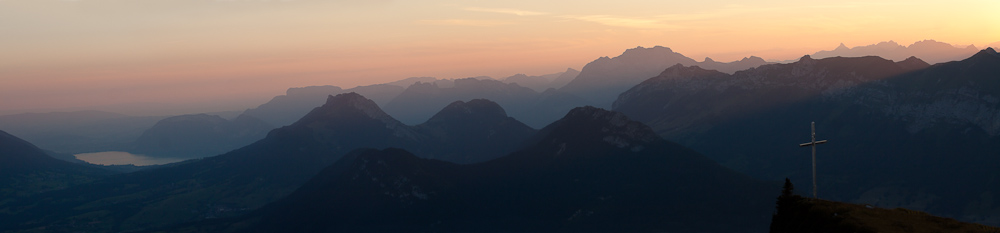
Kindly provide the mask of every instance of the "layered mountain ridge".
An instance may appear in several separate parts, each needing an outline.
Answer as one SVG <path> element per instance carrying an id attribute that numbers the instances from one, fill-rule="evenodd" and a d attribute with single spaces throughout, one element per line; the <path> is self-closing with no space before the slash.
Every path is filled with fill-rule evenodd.
<path id="1" fill-rule="evenodd" d="M 402 124 L 382 112 L 374 102 L 356 93 L 348 93 L 328 97 L 327 103 L 315 109 L 295 123 L 271 131 L 264 139 L 221 155 L 192 161 L 163 168 L 126 174 L 63 190 L 30 197 L 0 208 L 17 210 L 3 215 L 11 221 L 0 224 L 0 229 L 28 229 L 38 227 L 57 227 L 61 229 L 88 229 L 98 231 L 117 231 L 159 227 L 200 219 L 240 215 L 286 195 L 347 152 L 362 147 L 378 148 L 397 147 L 410 149 L 422 156 L 450 159 L 464 163 L 488 160 L 506 154 L 522 141 L 535 132 L 530 127 L 509 122 L 502 127 L 465 122 L 468 130 L 490 132 L 506 137 L 493 137 L 494 141 L 476 141 L 466 147 L 452 147 L 450 142 L 439 138 L 466 137 L 459 132 L 454 135 L 450 131 L 453 127 L 437 126 L 435 134 L 423 133 L 421 128 Z M 501 149 L 489 151 L 478 151 L 480 147 Z"/>
<path id="2" fill-rule="evenodd" d="M 858 46 L 850 48 L 842 43 L 836 48 L 830 51 L 820 51 L 813 54 L 814 57 L 819 58 L 838 57 L 836 56 L 848 57 L 877 56 L 892 60 L 902 60 L 912 56 L 919 58 L 931 64 L 962 60 L 976 53 L 979 49 L 972 45 L 961 47 L 946 43 L 933 40 L 928 40 L 918 41 L 908 46 L 901 45 L 892 40 L 870 45 Z"/>
<path id="3" fill-rule="evenodd" d="M 252 116 L 262 120 L 276 127 L 284 126 L 292 123 L 298 120 L 312 109 L 325 103 L 327 96 L 353 92 L 360 93 L 378 103 L 383 105 L 404 91 L 405 87 L 399 86 L 392 84 L 374 84 L 376 85 L 361 86 L 345 90 L 336 86 L 313 86 L 294 88 L 289 88 L 285 95 L 277 96 L 268 102 L 261 105 L 255 108 L 246 110 L 242 115 Z"/>
<path id="4" fill-rule="evenodd" d="M 603 57 L 599 58 L 587 64 L 576 78 L 558 90 L 586 98 L 600 107 L 610 107 L 619 94 L 649 78 L 656 76 L 667 68 L 679 64 L 687 66 L 697 65 L 719 70 L 728 73 L 760 66 L 769 63 L 758 57 L 752 57 L 729 63 L 721 63 L 707 58 L 704 62 L 698 62 L 666 47 L 657 46 L 650 48 L 637 47 L 627 50 L 615 58 Z"/>
<path id="5" fill-rule="evenodd" d="M 386 105 L 385 109 L 389 114 L 406 123 L 411 124 L 427 121 L 435 112 L 430 109 L 440 109 L 455 101 L 464 101 L 474 99 L 488 99 L 497 103 L 501 106 L 513 117 L 532 127 L 542 127 L 558 119 L 567 111 L 575 107 L 589 105 L 587 101 L 577 96 L 553 89 L 549 89 L 541 93 L 514 83 L 506 83 L 495 80 L 484 80 L 468 78 L 454 80 L 454 87 L 442 87 L 435 83 L 417 83 L 413 85 Z"/>
<path id="6" fill-rule="evenodd" d="M 189 158 L 199 158 L 221 154 L 246 145 L 263 138 L 274 127 L 252 116 L 241 115 L 231 121 L 216 115 L 200 114 L 192 114 L 169 117 L 159 121 L 139 137 L 128 151 L 132 153 L 160 157 Z"/>
<path id="7" fill-rule="evenodd" d="M 580 72 L 571 68 L 567 68 L 567 70 L 562 72 L 537 76 L 530 76 L 523 74 L 517 74 L 503 79 L 503 83 L 515 83 L 521 86 L 526 87 L 538 92 L 543 92 L 550 88 L 554 88 L 558 89 L 566 84 L 576 77 Z"/>
<path id="8" fill-rule="evenodd" d="M 913 58 L 897 62 L 877 57 L 838 57 L 814 59 L 808 56 L 795 63 L 767 65 L 729 75 L 693 67 L 675 66 L 620 95 L 615 109 L 654 128 L 658 134 L 699 151 L 729 167 L 761 179 L 777 179 L 788 177 L 801 182 L 810 179 L 808 152 L 794 146 L 808 140 L 810 122 L 816 122 L 817 137 L 831 142 L 818 147 L 820 197 L 833 200 L 872 204 L 883 207 L 903 207 L 968 221 L 997 225 L 1000 221 L 993 214 L 1000 206 L 981 200 L 997 192 L 996 186 L 977 185 L 991 182 L 1000 162 L 995 156 L 1000 142 L 998 135 L 1000 83 L 1000 61 L 994 50 L 986 49 L 964 60 L 930 65 Z"/>
<path id="9" fill-rule="evenodd" d="M 220 223 L 199 225 L 179 230 L 206 229 L 241 232 L 272 232 L 278 230 L 317 232 L 360 231 L 547 231 L 680 231 L 703 232 L 752 232 L 765 230 L 776 185 L 754 180 L 721 167 L 693 151 L 663 140 L 643 124 L 630 120 L 622 114 L 591 107 L 574 108 L 564 117 L 541 130 L 525 148 L 502 158 L 482 163 L 462 165 L 420 158 L 402 149 L 361 149 L 350 153 L 318 174 L 294 193 L 245 217 Z"/>

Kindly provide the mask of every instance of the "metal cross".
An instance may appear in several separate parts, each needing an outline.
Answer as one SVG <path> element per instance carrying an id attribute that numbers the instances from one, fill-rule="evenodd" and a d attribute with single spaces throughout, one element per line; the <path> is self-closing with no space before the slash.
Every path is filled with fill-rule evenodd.
<path id="1" fill-rule="evenodd" d="M 817 195 L 816 169 L 816 145 L 825 143 L 828 141 L 826 140 L 817 141 L 816 139 L 815 126 L 815 122 L 811 122 L 812 133 L 811 136 L 811 142 L 799 144 L 800 147 L 804 147 L 808 146 L 812 147 L 812 172 L 813 194 L 814 198 L 818 198 Z"/>

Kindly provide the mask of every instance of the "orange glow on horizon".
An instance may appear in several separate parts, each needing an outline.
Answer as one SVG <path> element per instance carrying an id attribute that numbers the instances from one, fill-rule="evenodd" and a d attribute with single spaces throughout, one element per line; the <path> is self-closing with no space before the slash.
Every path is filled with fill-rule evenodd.
<path id="1" fill-rule="evenodd" d="M 861 2 L 768 0 L 745 6 L 742 2 L 680 3 L 639 0 L 610 2 L 530 1 L 476 2 L 453 0 L 417 2 L 377 1 L 271 1 L 249 0 L 217 1 L 166 1 L 89 0 L 69 1 L 0 0 L 0 29 L 8 32 L 0 40 L 0 113 L 22 109 L 52 109 L 138 102 L 193 103 L 217 100 L 233 104 L 230 110 L 251 107 L 292 87 L 315 85 L 336 85 L 344 88 L 388 82 L 410 77 L 459 78 L 484 75 L 499 78 L 521 73 L 536 75 L 560 72 L 568 68 L 581 69 L 585 64 L 601 56 L 616 56 L 629 47 L 661 45 L 699 61 L 707 57 L 726 62 L 754 55 L 770 60 L 790 60 L 821 50 L 831 50 L 841 43 L 851 47 L 893 40 L 905 46 L 927 38 L 962 46 L 973 44 L 980 48 L 1000 40 L 1000 16 L 990 11 L 1000 7 L 997 1 L 977 0 L 944 3 L 936 1 L 865 1 Z"/>

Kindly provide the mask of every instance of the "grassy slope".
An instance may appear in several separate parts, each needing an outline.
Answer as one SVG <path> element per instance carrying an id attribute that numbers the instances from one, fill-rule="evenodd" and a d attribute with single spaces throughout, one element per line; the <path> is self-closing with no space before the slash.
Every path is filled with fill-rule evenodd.
<path id="1" fill-rule="evenodd" d="M 989 226 L 972 223 L 961 222 L 954 219 L 934 216 L 923 212 L 900 208 L 886 209 L 857 204 L 853 204 L 814 199 L 800 199 L 790 211 L 783 212 L 781 209 L 772 223 L 772 232 L 872 232 L 887 233 L 898 232 L 912 233 L 961 232 L 1000 232 L 1000 227 Z"/>

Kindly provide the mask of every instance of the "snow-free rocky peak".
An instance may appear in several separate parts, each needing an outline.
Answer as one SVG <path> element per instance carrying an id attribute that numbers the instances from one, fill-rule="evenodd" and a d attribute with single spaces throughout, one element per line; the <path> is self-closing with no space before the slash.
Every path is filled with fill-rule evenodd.
<path id="1" fill-rule="evenodd" d="M 337 114 L 336 111 L 351 111 L 364 114 L 364 116 L 381 121 L 391 126 L 397 126 L 402 124 L 387 114 L 373 101 L 361 95 L 354 92 L 344 93 L 333 96 L 329 96 L 325 104 L 312 112 L 308 115 L 320 114 L 325 115 L 330 115 Z"/>
<path id="2" fill-rule="evenodd" d="M 660 139 L 651 128 L 639 122 L 633 121 L 623 114 L 618 112 L 610 111 L 590 106 L 586 106 L 573 109 L 563 118 L 544 128 L 539 135 L 545 135 L 557 142 L 564 141 L 587 142 L 600 141 L 614 145 L 620 148 L 628 148 L 634 151 L 641 151 L 646 144 L 656 141 Z M 581 140 L 569 140 L 570 136 Z"/>
<path id="3" fill-rule="evenodd" d="M 840 43 L 838 47 L 836 47 L 834 51 L 844 50 L 848 50 L 851 49 L 847 47 L 844 43 Z"/>
<path id="4" fill-rule="evenodd" d="M 416 137 L 416 133 L 406 125 L 395 119 L 386 113 L 373 101 L 361 95 L 354 92 L 339 94 L 335 96 L 329 96 L 325 104 L 314 109 L 294 124 L 292 125 L 304 125 L 311 128 L 328 128 L 332 126 L 353 128 L 358 126 L 350 126 L 369 119 L 377 121 L 387 129 L 393 132 L 392 134 L 397 137 L 410 138 Z"/>
<path id="5" fill-rule="evenodd" d="M 498 104 L 492 101 L 485 99 L 474 99 L 467 102 L 461 101 L 456 101 L 448 105 L 428 120 L 428 122 L 439 122 L 462 119 L 475 118 L 479 121 L 499 121 L 507 118 L 508 116 L 503 108 Z"/>

